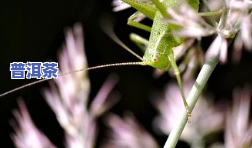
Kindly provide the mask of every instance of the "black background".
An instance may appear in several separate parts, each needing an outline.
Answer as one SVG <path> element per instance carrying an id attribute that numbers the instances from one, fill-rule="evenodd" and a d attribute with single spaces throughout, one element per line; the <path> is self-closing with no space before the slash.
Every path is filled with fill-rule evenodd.
<path id="1" fill-rule="evenodd" d="M 4 1 L 4 4 L 0 4 L 0 16 L 1 20 L 0 33 L 0 61 L 1 66 L 0 83 L 0 92 L 2 93 L 35 80 L 12 80 L 10 76 L 9 66 L 11 62 L 43 61 L 52 60 L 57 61 L 56 57 L 64 40 L 64 28 L 68 26 L 72 27 L 74 23 L 81 22 L 84 29 L 86 53 L 88 58 L 89 66 L 111 63 L 131 61 L 138 61 L 135 57 L 131 55 L 111 40 L 100 28 L 100 19 L 108 15 L 114 20 L 115 28 L 115 32 L 123 42 L 139 54 L 142 55 L 141 51 L 129 41 L 128 36 L 130 32 L 136 32 L 140 34 L 148 35 L 146 33 L 130 27 L 126 25 L 127 18 L 134 10 L 132 9 L 117 13 L 112 13 L 111 1 L 97 0 L 74 0 L 70 1 L 64 0 L 58 0 L 50 1 L 47 0 L 43 1 Z M 91 91 L 90 98 L 93 98 L 110 73 L 115 73 L 119 76 L 120 80 L 115 89 L 121 96 L 121 100 L 111 111 L 117 114 L 121 115 L 126 111 L 132 111 L 136 117 L 148 131 L 155 135 L 162 147 L 167 137 L 155 133 L 152 129 L 152 120 L 158 114 L 150 102 L 152 92 L 157 91 L 161 92 L 167 82 L 171 80 L 169 76 L 165 75 L 158 79 L 152 77 L 153 71 L 152 67 L 130 66 L 125 67 L 108 68 L 91 71 L 89 73 L 91 84 Z M 49 138 L 57 147 L 64 147 L 63 142 L 63 131 L 57 122 L 53 113 L 47 105 L 40 93 L 41 88 L 48 85 L 46 82 L 22 90 L 0 98 L 0 131 L 1 147 L 5 147 L 9 148 L 13 147 L 9 134 L 14 132 L 8 122 L 13 119 L 12 110 L 17 107 L 17 101 L 19 97 L 23 98 L 35 123 Z M 230 101 L 232 93 L 234 87 L 252 83 L 252 70 L 251 66 L 252 62 L 251 54 L 244 52 L 243 60 L 237 65 L 229 64 L 217 67 L 209 81 L 207 90 L 213 94 L 217 102 L 221 100 Z M 106 135 L 105 130 L 106 128 L 100 119 L 100 134 L 97 147 Z M 185 147 L 186 143 L 181 142 L 178 146 Z"/>

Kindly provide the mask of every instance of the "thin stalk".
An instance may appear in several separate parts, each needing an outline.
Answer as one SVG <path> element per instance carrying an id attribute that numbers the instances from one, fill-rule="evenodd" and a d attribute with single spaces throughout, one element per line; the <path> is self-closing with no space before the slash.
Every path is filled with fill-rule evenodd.
<path id="1" fill-rule="evenodd" d="M 225 13 L 227 10 L 228 9 L 224 7 L 216 11 L 206 12 L 200 12 L 199 15 L 202 16 L 210 16 L 219 15 Z M 214 24 L 216 24 L 216 21 L 214 21 Z"/>
<path id="2" fill-rule="evenodd" d="M 203 0 L 204 5 L 209 13 L 210 11 L 211 13 L 210 7 L 209 7 L 207 2 L 205 1 L 207 0 Z M 210 20 L 214 27 L 215 25 L 216 27 L 216 21 L 211 17 L 210 16 Z"/>
<path id="3" fill-rule="evenodd" d="M 219 55 L 218 55 L 215 57 L 207 60 L 203 66 L 191 90 L 187 100 L 191 113 L 203 89 L 209 78 L 216 66 L 219 61 Z M 173 128 L 164 146 L 164 148 L 175 148 L 176 145 L 178 141 L 187 122 L 187 113 L 185 112 L 183 112 L 183 114 L 180 119 L 178 124 Z M 190 123 L 193 124 L 195 123 Z M 192 115 L 193 117 L 193 114 Z"/>

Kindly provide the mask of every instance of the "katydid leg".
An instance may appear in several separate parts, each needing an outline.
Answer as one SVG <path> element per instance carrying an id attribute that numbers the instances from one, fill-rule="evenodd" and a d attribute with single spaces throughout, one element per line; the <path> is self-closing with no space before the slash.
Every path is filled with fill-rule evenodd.
<path id="1" fill-rule="evenodd" d="M 140 15 L 143 15 L 138 11 L 136 12 L 129 17 L 128 20 L 127 24 L 134 27 L 144 30 L 148 32 L 151 32 L 151 27 L 148 26 L 138 22 L 137 20 L 136 22 L 136 18 L 141 17 Z"/>
<path id="2" fill-rule="evenodd" d="M 184 105 L 184 106 L 186 109 L 187 115 L 189 119 L 191 115 L 189 107 L 186 100 L 184 92 L 183 85 L 181 80 L 180 71 L 177 65 L 175 60 L 173 51 L 171 49 L 171 53 L 169 55 L 168 53 L 168 58 L 174 71 L 174 73 L 176 77 L 178 83 L 179 89 L 181 93 Z"/>
<path id="3" fill-rule="evenodd" d="M 224 7 L 216 11 L 206 12 L 199 12 L 198 14 L 201 16 L 214 16 L 223 14 L 226 10 L 227 12 L 227 8 Z"/>

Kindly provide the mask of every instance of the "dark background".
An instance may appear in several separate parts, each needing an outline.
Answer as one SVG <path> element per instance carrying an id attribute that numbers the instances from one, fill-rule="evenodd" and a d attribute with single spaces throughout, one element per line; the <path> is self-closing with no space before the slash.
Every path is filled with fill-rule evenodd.
<path id="1" fill-rule="evenodd" d="M 127 18 L 135 11 L 132 9 L 117 13 L 112 13 L 111 1 L 97 0 L 74 0 L 70 1 L 64 0 L 56 0 L 52 1 L 47 0 L 43 1 L 4 1 L 4 4 L 0 4 L 0 16 L 1 20 L 0 33 L 0 59 L 1 63 L 0 88 L 0 93 L 2 93 L 35 80 L 11 80 L 9 68 L 11 62 L 43 61 L 52 60 L 57 61 L 56 57 L 64 40 L 64 28 L 68 26 L 72 27 L 74 23 L 81 22 L 84 28 L 85 44 L 89 66 L 111 63 L 133 61 L 139 60 L 128 53 L 109 38 L 100 28 L 100 19 L 109 14 L 114 21 L 116 33 L 123 42 L 139 54 L 142 55 L 141 51 L 129 41 L 128 36 L 130 32 L 135 32 L 149 36 L 146 33 L 130 27 L 126 26 Z M 122 115 L 125 110 L 132 111 L 138 120 L 150 132 L 157 138 L 162 147 L 167 137 L 155 133 L 152 129 L 152 120 L 157 115 L 157 111 L 153 107 L 150 102 L 150 94 L 155 91 L 161 91 L 170 79 L 166 74 L 157 80 L 152 77 L 153 71 L 152 67 L 130 66 L 123 67 L 107 68 L 89 72 L 91 83 L 91 91 L 90 98 L 93 98 L 110 73 L 116 73 L 121 78 L 114 91 L 121 93 L 121 100 L 111 111 L 117 114 Z M 17 98 L 22 97 L 26 104 L 35 124 L 42 130 L 57 147 L 63 147 L 63 131 L 57 122 L 53 113 L 47 105 L 40 93 L 41 87 L 48 86 L 46 82 L 22 90 L 0 98 L 0 131 L 1 147 L 9 148 L 13 147 L 9 134 L 14 132 L 8 122 L 13 119 L 12 110 L 17 107 Z M 252 70 L 251 66 L 252 62 L 251 54 L 244 52 L 243 60 L 238 65 L 228 64 L 224 66 L 218 66 L 211 77 L 207 90 L 212 93 L 216 101 L 222 100 L 229 101 L 231 100 L 232 91 L 235 86 L 242 86 L 247 83 L 252 84 Z M 100 120 L 100 135 L 97 144 L 99 146 L 101 140 L 106 136 L 102 120 Z M 180 142 L 178 146 L 185 147 L 186 143 Z"/>

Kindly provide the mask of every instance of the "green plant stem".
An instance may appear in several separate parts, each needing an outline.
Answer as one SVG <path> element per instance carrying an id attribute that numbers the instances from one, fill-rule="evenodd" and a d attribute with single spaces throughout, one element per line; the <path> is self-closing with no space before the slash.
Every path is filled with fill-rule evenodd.
<path id="1" fill-rule="evenodd" d="M 203 66 L 191 90 L 187 100 L 191 113 L 205 85 L 216 66 L 219 61 L 219 54 L 218 56 L 207 60 Z M 173 128 L 164 146 L 164 148 L 175 148 L 176 145 L 178 141 L 187 122 L 187 113 L 185 112 L 183 112 L 183 114 L 180 119 L 178 124 Z M 189 124 L 193 124 L 195 123 L 191 123 Z M 193 117 L 193 112 L 192 115 Z"/>

